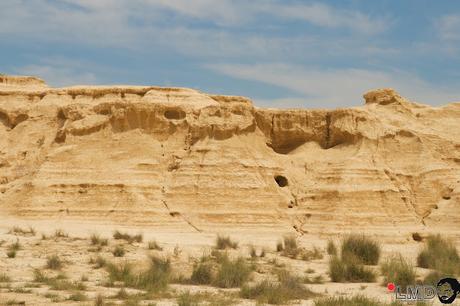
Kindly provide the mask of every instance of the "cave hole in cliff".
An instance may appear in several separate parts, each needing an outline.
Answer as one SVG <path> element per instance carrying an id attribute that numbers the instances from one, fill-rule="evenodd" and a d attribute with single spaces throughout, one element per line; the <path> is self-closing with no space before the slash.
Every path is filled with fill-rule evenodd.
<path id="1" fill-rule="evenodd" d="M 284 176 L 280 175 L 276 175 L 274 178 L 279 187 L 284 187 L 288 186 L 288 179 Z"/>
<path id="2" fill-rule="evenodd" d="M 164 112 L 164 117 L 171 120 L 179 120 L 184 119 L 186 115 L 184 111 L 176 109 L 169 109 Z"/>

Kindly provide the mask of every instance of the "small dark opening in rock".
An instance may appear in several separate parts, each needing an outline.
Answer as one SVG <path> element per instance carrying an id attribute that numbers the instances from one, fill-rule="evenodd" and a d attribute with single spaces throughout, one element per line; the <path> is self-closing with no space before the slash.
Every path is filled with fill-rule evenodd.
<path id="1" fill-rule="evenodd" d="M 170 211 L 170 216 L 175 217 L 179 217 L 180 215 L 180 213 L 175 211 L 171 212 Z"/>
<path id="2" fill-rule="evenodd" d="M 165 118 L 172 120 L 177 120 L 184 119 L 186 115 L 184 111 L 180 110 L 166 110 L 164 114 Z"/>
<path id="3" fill-rule="evenodd" d="M 275 176 L 275 180 L 278 185 L 278 186 L 283 187 L 287 186 L 288 184 L 288 179 L 285 177 L 280 175 L 276 175 L 278 176 Z"/>
<path id="4" fill-rule="evenodd" d="M 450 200 L 451 198 L 452 197 L 448 195 L 444 195 L 442 198 L 445 200 Z"/>
<path id="5" fill-rule="evenodd" d="M 413 235 L 412 236 L 413 240 L 419 242 L 423 240 L 422 236 L 418 233 L 416 232 L 411 234 Z"/>

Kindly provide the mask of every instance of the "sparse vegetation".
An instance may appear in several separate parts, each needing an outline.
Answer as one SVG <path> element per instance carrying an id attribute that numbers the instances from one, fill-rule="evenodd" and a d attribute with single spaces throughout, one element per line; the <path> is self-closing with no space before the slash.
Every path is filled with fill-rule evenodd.
<path id="1" fill-rule="evenodd" d="M 102 238 L 97 234 L 92 234 L 90 238 L 91 244 L 91 245 L 100 246 L 107 246 L 108 244 L 108 239 L 106 238 Z"/>
<path id="2" fill-rule="evenodd" d="M 292 258 L 296 258 L 297 256 L 300 252 L 295 236 L 291 235 L 283 237 L 283 241 L 284 243 L 282 249 L 282 255 L 285 256 Z"/>
<path id="3" fill-rule="evenodd" d="M 436 286 L 440 279 L 444 278 L 445 276 L 445 275 L 438 271 L 433 271 L 426 275 L 422 282 L 423 284 L 432 285 Z"/>
<path id="4" fill-rule="evenodd" d="M 239 258 L 232 260 L 225 256 L 221 259 L 220 266 L 217 273 L 214 283 L 217 286 L 223 288 L 231 288 L 238 287 L 245 283 L 249 277 L 252 269 L 245 261 L 243 258 Z"/>
<path id="5" fill-rule="evenodd" d="M 156 240 L 152 240 L 148 242 L 148 249 L 151 250 L 156 250 L 161 251 L 163 250 L 161 246 L 158 244 Z"/>
<path id="6" fill-rule="evenodd" d="M 117 230 L 116 230 L 113 235 L 113 238 L 117 240 L 124 240 L 128 242 L 129 243 L 137 242 L 140 243 L 143 241 L 143 235 L 141 234 L 131 235 L 127 233 L 123 233 Z"/>
<path id="7" fill-rule="evenodd" d="M 455 275 L 460 273 L 460 257 L 454 245 L 439 235 L 432 235 L 427 238 L 423 249 L 418 255 L 417 260 L 417 264 L 419 267 L 433 269 L 438 271 L 446 275 Z"/>
<path id="8" fill-rule="evenodd" d="M 7 257 L 10 258 L 15 258 L 17 254 L 17 250 L 18 252 L 22 247 L 19 241 L 20 240 L 16 240 L 16 242 L 8 246 L 7 251 Z"/>
<path id="9" fill-rule="evenodd" d="M 49 257 L 48 256 L 47 261 L 46 268 L 54 270 L 58 270 L 62 268 L 63 264 L 63 263 L 60 258 L 56 255 L 53 255 Z"/>
<path id="10" fill-rule="evenodd" d="M 233 249 L 237 249 L 238 247 L 238 243 L 231 240 L 230 238 L 231 237 L 218 235 L 216 239 L 216 244 L 215 248 L 219 250 L 222 250 L 230 248 Z"/>
<path id="11" fill-rule="evenodd" d="M 194 284 L 202 285 L 206 285 L 211 284 L 213 280 L 212 265 L 206 262 L 202 262 L 195 265 L 191 276 L 191 282 Z"/>
<path id="12" fill-rule="evenodd" d="M 106 266 L 107 262 L 102 256 L 98 256 L 95 258 L 91 257 L 89 261 L 89 264 L 93 264 L 95 265 L 94 268 L 98 269 Z"/>
<path id="13" fill-rule="evenodd" d="M 255 299 L 258 303 L 279 304 L 285 304 L 291 300 L 304 299 L 308 299 L 315 295 L 303 285 L 300 279 L 292 275 L 284 269 L 278 275 L 279 282 L 277 283 L 265 280 L 253 286 L 243 286 L 240 293 L 242 298 L 251 299 Z"/>
<path id="14" fill-rule="evenodd" d="M 118 281 L 123 282 L 125 286 L 135 288 L 151 291 L 157 291 L 166 289 L 171 278 L 171 264 L 168 258 L 164 259 L 155 257 L 151 257 L 149 268 L 138 273 L 134 273 L 131 264 L 127 263 L 127 262 L 119 264 L 107 263 L 106 268 L 109 274 L 109 281 L 112 283 Z"/>
<path id="15" fill-rule="evenodd" d="M 20 227 L 16 226 L 12 228 L 8 231 L 8 234 L 21 235 L 25 236 L 29 235 L 34 236 L 36 233 L 35 229 L 31 227 L 27 228 L 29 229 L 24 229 Z"/>
<path id="16" fill-rule="evenodd" d="M 373 271 L 366 267 L 360 264 L 360 262 L 353 258 L 349 258 L 346 260 L 341 259 L 334 255 L 330 260 L 329 265 L 329 274 L 333 282 L 371 282 L 375 281 L 375 275 Z"/>
<path id="17" fill-rule="evenodd" d="M 337 253 L 337 248 L 333 240 L 328 240 L 327 249 L 327 253 L 330 255 L 337 255 L 338 251 Z"/>
<path id="18" fill-rule="evenodd" d="M 9 250 L 8 252 L 7 250 L 7 254 L 6 252 L 8 258 L 15 258 L 17 253 L 16 250 Z"/>
<path id="19" fill-rule="evenodd" d="M 368 265 L 377 265 L 379 260 L 381 251 L 380 246 L 376 241 L 363 235 L 349 235 L 343 240 L 342 245 L 341 252 L 342 259 L 350 258 L 355 257 L 360 263 Z"/>
<path id="20" fill-rule="evenodd" d="M 122 257 L 124 256 L 126 251 L 125 250 L 123 246 L 122 245 L 118 245 L 112 250 L 112 254 L 116 257 Z"/>
<path id="21" fill-rule="evenodd" d="M 46 275 L 39 269 L 34 269 L 34 282 L 43 283 L 51 287 L 49 289 L 60 291 L 64 290 L 67 291 L 81 291 L 86 290 L 86 286 L 81 282 L 73 282 L 66 279 L 65 275 L 61 274 L 55 277 L 50 277 Z"/>
<path id="22" fill-rule="evenodd" d="M 384 262 L 381 266 L 381 271 L 384 278 L 383 285 L 385 285 L 391 282 L 396 284 L 402 287 L 404 291 L 408 285 L 415 284 L 416 277 L 416 273 L 414 267 L 400 255 L 401 256 L 391 258 Z"/>

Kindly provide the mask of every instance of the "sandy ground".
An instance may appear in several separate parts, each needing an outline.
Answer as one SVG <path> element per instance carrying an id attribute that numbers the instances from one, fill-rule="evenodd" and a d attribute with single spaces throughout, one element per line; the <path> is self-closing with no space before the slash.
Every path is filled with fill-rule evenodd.
<path id="1" fill-rule="evenodd" d="M 117 293 L 120 288 L 111 288 L 103 286 L 108 276 L 104 269 L 95 269 L 93 264 L 89 264 L 90 258 L 100 255 L 110 261 L 124 261 L 141 262 L 147 260 L 148 255 L 171 256 L 174 272 L 189 277 L 193 266 L 193 260 L 212 252 L 216 237 L 216 233 L 192 233 L 184 231 L 158 228 L 125 228 L 121 226 L 105 225 L 77 222 L 58 222 L 28 221 L 13 219 L 3 219 L 0 225 L 0 274 L 7 274 L 12 280 L 7 283 L 0 283 L 0 303 L 25 302 L 26 305 L 94 305 L 95 297 L 100 294 L 115 304 L 122 304 L 123 300 L 108 299 Z M 383 285 L 380 277 L 376 283 L 331 283 L 327 273 L 329 256 L 326 252 L 326 245 L 328 238 L 338 241 L 340 237 L 297 236 L 299 245 L 307 249 L 320 248 L 324 258 L 307 261 L 287 258 L 276 252 L 276 244 L 284 235 L 276 231 L 253 232 L 235 231 L 221 232 L 239 243 L 238 249 L 230 251 L 231 255 L 242 255 L 250 259 L 250 245 L 255 246 L 258 251 L 266 250 L 266 256 L 255 260 L 257 268 L 252 277 L 253 282 L 268 277 L 272 265 L 284 265 L 287 269 L 300 276 L 308 276 L 312 278 L 320 275 L 325 283 L 305 285 L 311 290 L 324 296 L 352 295 L 361 294 L 389 302 L 395 298 Z M 56 291 L 43 284 L 34 283 L 33 269 L 40 269 L 51 275 L 59 273 L 45 269 L 47 258 L 52 255 L 58 255 L 65 263 L 61 271 L 72 281 L 82 281 L 87 286 L 83 293 L 88 297 L 87 301 L 77 302 L 67 300 L 74 291 Z M 210 292 L 222 297 L 235 295 L 234 304 L 241 305 L 255 305 L 255 301 L 239 299 L 236 289 L 221 289 L 205 286 L 171 284 L 170 289 L 170 296 L 159 297 L 154 300 L 142 302 L 146 305 L 150 302 L 159 305 L 177 305 L 176 298 L 181 292 Z M 399 253 L 414 262 L 418 251 L 422 247 L 421 243 L 402 238 L 396 243 L 382 242 L 383 258 Z M 112 238 L 114 230 L 143 235 L 143 242 L 126 243 Z M 90 235 L 95 233 L 109 239 L 109 244 L 98 251 L 91 244 Z M 22 245 L 15 258 L 8 258 L 6 254 L 9 246 L 17 241 Z M 7 233 L 15 226 L 25 229 L 32 226 L 36 235 Z M 111 251 L 117 244 L 123 244 L 127 252 L 122 258 L 115 258 Z M 148 250 L 147 243 L 154 239 L 163 249 L 162 251 Z M 314 305 L 313 299 L 291 303 L 301 305 Z M 62 230 L 69 237 L 53 237 L 57 229 Z M 417 268 L 418 277 L 422 277 L 429 271 Z M 135 293 L 136 289 L 127 291 Z"/>

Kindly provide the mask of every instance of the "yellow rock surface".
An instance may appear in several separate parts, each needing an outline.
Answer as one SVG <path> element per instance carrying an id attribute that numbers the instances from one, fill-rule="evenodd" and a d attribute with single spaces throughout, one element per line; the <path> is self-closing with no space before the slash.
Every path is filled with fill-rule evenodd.
<path id="1" fill-rule="evenodd" d="M 330 110 L 288 109 L 290 110 L 256 108 L 247 98 L 205 94 L 192 89 L 131 86 L 50 88 L 38 78 L 0 76 L 0 215 L 20 218 L 48 220 L 59 218 L 131 225 L 171 227 L 203 232 L 233 227 L 294 229 L 300 233 L 331 233 L 352 231 L 371 232 L 404 232 L 429 230 L 456 233 L 460 230 L 460 102 L 439 107 L 433 107 L 408 101 L 389 88 L 373 91 L 364 95 L 366 103 L 360 107 Z"/>

